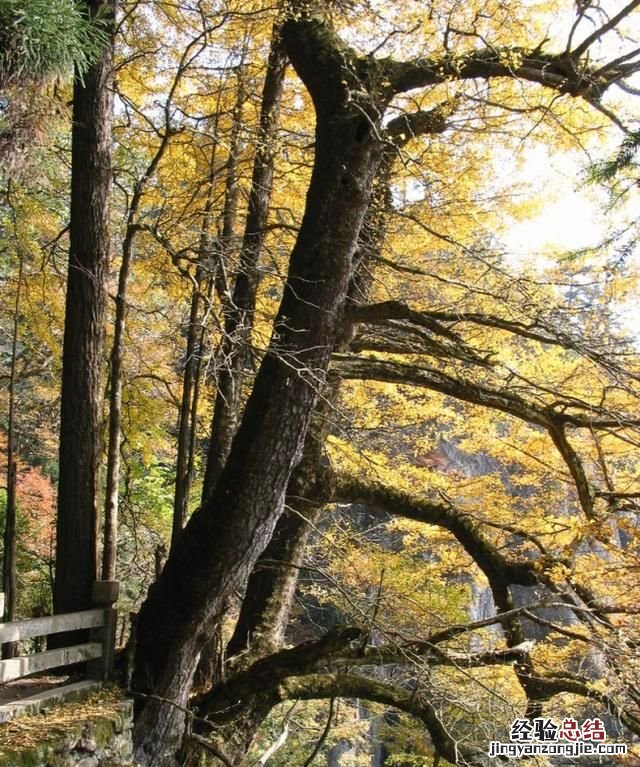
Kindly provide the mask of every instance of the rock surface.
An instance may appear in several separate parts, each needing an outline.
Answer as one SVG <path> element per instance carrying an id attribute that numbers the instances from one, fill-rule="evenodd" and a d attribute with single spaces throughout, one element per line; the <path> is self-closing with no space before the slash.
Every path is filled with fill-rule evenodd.
<path id="1" fill-rule="evenodd" d="M 103 716 L 94 717 L 87 721 L 79 721 L 66 728 L 65 732 L 52 733 L 49 739 L 19 750 L 13 751 L 6 750 L 0 751 L 0 767 L 137 767 L 133 761 L 132 733 L 133 721 L 133 710 L 131 701 L 125 700 L 118 705 L 117 710 L 107 710 Z"/>

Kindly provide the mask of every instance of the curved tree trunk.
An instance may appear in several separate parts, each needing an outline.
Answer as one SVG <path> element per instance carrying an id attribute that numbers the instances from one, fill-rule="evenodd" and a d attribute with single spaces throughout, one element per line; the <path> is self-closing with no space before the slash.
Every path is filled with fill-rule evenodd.
<path id="1" fill-rule="evenodd" d="M 302 460 L 291 480 L 287 493 L 286 509 L 278 521 L 271 541 L 258 560 L 249 578 L 235 629 L 226 649 L 227 659 L 243 654 L 242 665 L 280 649 L 294 600 L 297 582 L 309 536 L 326 500 L 328 488 L 324 487 L 323 459 L 325 442 L 329 429 L 331 413 L 338 400 L 341 380 L 334 376 L 316 407 L 312 427 L 308 433 Z M 386 232 L 387 218 L 391 198 L 389 178 L 396 152 L 387 150 L 383 156 L 360 233 L 358 248 L 354 257 L 354 273 L 349 287 L 348 300 L 355 302 L 367 300 L 372 277 L 372 263 L 379 256 Z M 355 323 L 345 316 L 336 341 L 335 350 L 346 350 L 353 336 Z"/>
<path id="2" fill-rule="evenodd" d="M 185 708 L 199 652 L 206 638 L 221 619 L 227 598 L 244 584 L 255 561 L 268 542 L 282 510 L 287 485 L 300 456 L 311 417 L 341 325 L 359 233 L 383 147 L 373 126 L 379 113 L 373 104 L 368 115 L 344 103 L 342 82 L 344 75 L 340 56 L 324 48 L 322 39 L 315 37 L 313 23 L 288 21 L 282 30 L 290 58 L 313 93 L 318 117 L 316 131 L 316 157 L 300 234 L 291 255 L 289 273 L 269 349 L 263 361 L 227 461 L 210 501 L 193 515 L 177 540 L 162 574 L 141 610 L 134 684 L 142 704 L 135 731 L 137 757 L 143 764 L 170 765 L 183 733 Z M 325 58 L 329 72 L 320 72 L 316 64 L 318 55 Z"/>

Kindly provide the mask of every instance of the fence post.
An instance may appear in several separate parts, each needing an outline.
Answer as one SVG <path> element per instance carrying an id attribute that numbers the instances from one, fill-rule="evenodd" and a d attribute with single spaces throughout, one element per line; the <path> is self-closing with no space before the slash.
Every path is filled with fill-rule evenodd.
<path id="1" fill-rule="evenodd" d="M 113 672 L 117 618 L 117 610 L 114 606 L 119 596 L 119 581 L 97 581 L 93 583 L 92 599 L 96 607 L 104 609 L 104 625 L 91 631 L 91 642 L 102 642 L 102 657 L 90 662 L 87 669 L 88 676 L 101 681 L 106 681 L 110 679 Z"/>

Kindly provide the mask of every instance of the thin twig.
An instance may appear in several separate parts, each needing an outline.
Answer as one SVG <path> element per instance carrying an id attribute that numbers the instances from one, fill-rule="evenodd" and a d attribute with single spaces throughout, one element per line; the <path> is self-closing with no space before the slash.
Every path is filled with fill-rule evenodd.
<path id="1" fill-rule="evenodd" d="M 188 737 L 188 739 L 210 753 L 219 760 L 227 767 L 234 767 L 233 763 L 220 751 L 208 741 L 204 738 L 198 735 L 191 733 Z"/>
<path id="2" fill-rule="evenodd" d="M 331 697 L 329 703 L 329 712 L 325 726 L 310 755 L 304 763 L 303 767 L 310 767 L 315 758 L 319 753 L 327 738 L 331 729 L 332 721 L 334 715 L 335 697 Z"/>

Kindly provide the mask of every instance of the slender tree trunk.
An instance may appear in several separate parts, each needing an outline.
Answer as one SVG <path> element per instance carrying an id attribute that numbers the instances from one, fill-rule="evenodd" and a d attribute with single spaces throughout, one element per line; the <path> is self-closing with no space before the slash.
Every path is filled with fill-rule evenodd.
<path id="1" fill-rule="evenodd" d="M 187 335 L 186 355 L 178 428 L 176 476 L 172 528 L 172 545 L 183 528 L 187 518 L 192 477 L 192 416 L 197 415 L 193 411 L 194 392 L 197 385 L 196 375 L 199 368 L 198 360 L 200 353 L 198 341 L 199 333 L 198 323 L 200 314 L 202 282 L 203 277 L 199 266 L 198 268 L 192 293 Z"/>
<path id="2" fill-rule="evenodd" d="M 147 183 L 153 176 L 169 144 L 172 134 L 167 123 L 161 141 L 149 165 L 135 186 L 128 212 L 126 229 L 122 247 L 122 259 L 119 273 L 117 293 L 115 303 L 114 336 L 110 358 L 110 383 L 108 436 L 105 499 L 102 566 L 101 571 L 103 580 L 116 580 L 120 463 L 122 392 L 122 367 L 123 363 L 127 308 L 126 296 L 130 271 L 134 256 L 134 241 L 139 229 L 136 222 L 138 212 Z"/>
<path id="3" fill-rule="evenodd" d="M 227 374 L 229 363 L 227 336 L 229 323 L 228 316 L 234 312 L 234 304 L 227 293 L 221 293 L 224 313 L 227 318 L 225 322 L 225 335 L 217 355 L 223 367 L 217 377 L 216 390 L 216 398 L 208 454 L 226 453 L 236 427 L 240 385 L 236 379 L 230 380 Z M 220 257 L 224 264 L 229 264 L 234 245 L 239 194 L 238 177 L 238 158 L 239 142 L 242 125 L 242 111 L 245 99 L 244 68 L 241 64 L 238 70 L 237 94 L 229 145 L 222 224 L 222 229 L 219 236 Z M 205 472 L 204 487 L 208 486 L 209 458 L 207 458 L 207 467 Z M 218 410 L 221 401 L 225 404 Z"/>
<path id="4" fill-rule="evenodd" d="M 115 580 L 116 576 L 120 458 L 122 391 L 122 366 L 124 350 L 124 339 L 126 319 L 126 293 L 128 277 L 132 258 L 132 250 L 130 242 L 128 247 L 123 248 L 123 257 L 119 273 L 114 330 L 114 337 L 110 359 L 110 385 L 108 438 L 102 566 L 102 580 Z"/>
<path id="5" fill-rule="evenodd" d="M 3 562 L 4 622 L 15 620 L 17 601 L 17 494 L 16 433 L 15 429 L 16 413 L 16 373 L 20 307 L 24 265 L 24 255 L 18 243 L 19 264 L 14 309 L 10 370 L 8 391 L 9 399 L 9 407 L 7 433 L 7 484 L 4 535 L 3 534 L 4 551 Z M 2 645 L 2 658 L 13 658 L 17 653 L 17 645 L 14 641 Z"/>
<path id="6" fill-rule="evenodd" d="M 227 311 L 221 357 L 225 362 L 219 375 L 202 495 L 203 502 L 210 498 L 225 463 L 238 422 L 241 386 L 241 370 L 247 359 L 242 353 L 250 342 L 257 287 L 257 266 L 264 242 L 272 191 L 276 135 L 287 61 L 278 27 L 273 30 L 271 47 L 262 95 L 261 111 L 247 215 L 240 256 L 240 264 L 231 304 Z"/>
<path id="7" fill-rule="evenodd" d="M 114 340 L 110 360 L 111 387 L 110 392 L 109 438 L 107 464 L 103 561 L 102 566 L 103 578 L 115 579 L 117 545 L 118 511 L 121 424 L 122 380 L 122 362 L 124 351 L 124 338 L 126 319 L 126 295 L 128 278 L 132 260 L 134 239 L 141 227 L 136 221 L 144 192 L 148 183 L 154 175 L 176 131 L 171 126 L 171 104 L 182 78 L 197 54 L 193 54 L 193 48 L 199 45 L 204 46 L 202 34 L 192 40 L 183 51 L 175 78 L 169 90 L 164 108 L 164 127 L 159 145 L 145 171 L 135 184 L 128 212 L 126 229 L 122 250 L 122 257 L 116 301 L 116 310 Z"/>
<path id="8" fill-rule="evenodd" d="M 207 333 L 206 324 L 206 311 L 200 320 L 198 337 L 196 343 L 195 367 L 193 373 L 193 391 L 191 399 L 190 424 L 187 470 L 188 483 L 186 496 L 188 501 L 190 491 L 194 476 L 194 465 L 196 452 L 198 413 L 203 377 L 203 362 L 205 355 L 205 341 Z M 203 300 L 206 307 L 211 307 L 215 282 L 215 274 L 210 274 L 202 281 L 207 287 Z"/>
<path id="9" fill-rule="evenodd" d="M 287 60 L 280 38 L 278 27 L 274 27 L 262 95 L 261 110 L 247 214 L 240 257 L 240 264 L 232 299 L 226 310 L 225 333 L 219 354 L 224 363 L 218 377 L 216 398 L 202 494 L 203 503 L 210 497 L 227 458 L 237 426 L 241 408 L 243 367 L 248 366 L 248 350 L 250 345 L 257 286 L 257 266 L 264 242 L 270 205 L 273 177 L 276 134 L 279 122 L 279 112 Z M 203 648 L 194 683 L 198 689 L 208 689 L 215 681 L 224 661 L 224 655 L 220 651 L 223 643 L 219 632 L 214 632 Z M 231 233 L 225 217 L 225 228 Z"/>
<path id="10" fill-rule="evenodd" d="M 187 500 L 194 477 L 194 464 L 196 452 L 198 413 L 202 382 L 203 360 L 205 356 L 206 322 L 203 316 L 200 322 L 195 368 L 194 373 L 193 392 L 191 401 L 189 445 L 187 472 L 189 483 L 187 490 Z M 213 294 L 214 281 L 213 276 L 208 276 L 205 281 L 207 288 L 204 299 L 206 305 L 210 306 Z"/>
<path id="11" fill-rule="evenodd" d="M 212 289 L 215 279 L 215 274 L 205 275 L 203 264 L 209 253 L 214 202 L 215 181 L 217 173 L 215 165 L 217 150 L 217 141 L 213 141 L 211 152 L 207 194 L 203 216 L 199 247 L 199 264 L 196 270 L 195 283 L 192 293 L 187 339 L 186 355 L 178 429 L 176 478 L 172 527 L 172 545 L 187 520 L 190 493 L 192 482 L 197 420 L 197 414 L 202 364 L 202 353 L 205 333 L 204 322 L 200 321 L 204 282 L 209 286 L 205 300 L 210 302 Z M 218 117 L 216 116 L 212 133 L 217 134 Z"/>
<path id="12" fill-rule="evenodd" d="M 174 546 L 159 580 L 153 585 L 140 613 L 136 666 L 132 682 L 142 704 L 135 728 L 137 760 L 155 767 L 170 763 L 183 735 L 184 713 L 200 649 L 223 615 L 229 596 L 246 582 L 249 572 L 270 538 L 282 510 L 287 485 L 300 456 L 312 414 L 342 322 L 361 222 L 367 209 L 382 150 L 375 126 L 378 115 L 377 105 L 371 104 L 367 115 L 344 104 L 341 59 L 325 49 L 312 23 L 292 22 L 284 26 L 290 58 L 313 93 L 317 114 L 315 161 L 300 232 L 290 258 L 290 268 L 271 343 L 261 365 L 228 458 L 210 501 L 192 516 Z M 328 79 L 317 68 L 317 55 L 327 59 L 332 68 Z"/>
<path id="13" fill-rule="evenodd" d="M 189 432 L 186 438 L 188 442 L 186 449 L 187 455 L 185 480 L 183 487 L 184 497 L 185 521 L 191 486 L 194 475 L 194 465 L 196 445 L 197 418 L 202 378 L 202 365 L 204 354 L 204 343 L 206 331 L 204 319 L 200 324 L 196 341 L 196 350 L 191 386 L 192 390 L 189 417 Z M 212 684 L 216 675 L 215 670 L 220 667 L 223 654 L 220 650 L 223 646 L 222 639 L 217 631 L 206 643 L 202 651 L 196 675 L 195 685 L 202 689 Z M 210 303 L 212 298 L 215 281 L 215 275 L 211 275 L 207 278 L 208 290 L 205 300 Z M 178 532 L 174 528 L 172 539 L 172 544 Z M 194 291 L 200 290 L 200 281 Z M 174 514 L 174 525 L 177 518 Z M 198 291 L 198 299 L 202 298 Z"/>
<path id="14" fill-rule="evenodd" d="M 112 48 L 110 44 L 82 77 L 75 77 L 73 105 L 70 247 L 66 302 L 62 376 L 56 567 L 54 608 L 57 613 L 85 609 L 91 606 L 91 591 L 97 568 L 97 516 L 98 470 L 101 453 L 101 409 L 103 346 L 106 288 L 110 244 L 108 227 L 111 178 Z M 86 4 L 88 15 L 115 14 L 117 0 L 90 0 Z"/>

